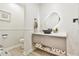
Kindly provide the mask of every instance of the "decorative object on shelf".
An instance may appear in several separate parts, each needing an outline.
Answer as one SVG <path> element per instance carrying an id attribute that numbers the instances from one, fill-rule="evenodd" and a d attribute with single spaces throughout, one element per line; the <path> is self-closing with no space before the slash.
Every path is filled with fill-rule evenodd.
<path id="1" fill-rule="evenodd" d="M 10 22 L 11 17 L 11 13 L 8 12 L 3 10 L 0 10 L 0 20 Z"/>
<path id="2" fill-rule="evenodd" d="M 47 30 L 43 30 L 44 33 L 47 34 L 51 34 L 52 30 L 53 29 L 48 28 Z"/>
<path id="3" fill-rule="evenodd" d="M 38 26 L 38 22 L 37 18 L 34 18 L 34 32 L 37 32 Z"/>
<path id="4" fill-rule="evenodd" d="M 58 28 L 53 28 L 53 31 L 54 33 L 58 32 Z"/>

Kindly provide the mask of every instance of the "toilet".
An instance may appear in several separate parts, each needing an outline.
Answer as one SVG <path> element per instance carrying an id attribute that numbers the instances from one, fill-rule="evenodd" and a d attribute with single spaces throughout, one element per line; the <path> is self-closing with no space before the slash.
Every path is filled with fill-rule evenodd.
<path id="1" fill-rule="evenodd" d="M 20 47 L 24 49 L 24 38 L 22 38 L 18 41 L 20 42 Z"/>

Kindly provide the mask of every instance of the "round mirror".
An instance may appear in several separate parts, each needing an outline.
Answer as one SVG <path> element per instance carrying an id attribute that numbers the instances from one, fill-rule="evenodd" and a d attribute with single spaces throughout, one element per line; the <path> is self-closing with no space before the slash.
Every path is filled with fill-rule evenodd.
<path id="1" fill-rule="evenodd" d="M 44 22 L 45 29 L 46 28 L 53 28 L 59 23 L 60 19 L 60 17 L 57 12 L 52 12 L 52 13 L 48 15 Z"/>

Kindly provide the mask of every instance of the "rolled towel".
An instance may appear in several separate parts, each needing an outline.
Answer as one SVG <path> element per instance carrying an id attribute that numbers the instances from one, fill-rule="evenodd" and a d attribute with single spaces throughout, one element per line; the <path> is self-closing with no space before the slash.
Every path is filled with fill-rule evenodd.
<path id="1" fill-rule="evenodd" d="M 55 52 L 57 50 L 54 48 L 52 48 L 52 51 Z"/>
<path id="2" fill-rule="evenodd" d="M 60 53 L 60 50 L 58 49 L 55 50 L 57 51 L 55 52 Z"/>
<path id="3" fill-rule="evenodd" d="M 65 51 L 61 50 L 60 51 L 61 54 L 65 54 Z"/>
<path id="4" fill-rule="evenodd" d="M 46 47 L 43 49 L 46 51 L 50 51 L 50 48 Z"/>
<path id="5" fill-rule="evenodd" d="M 42 46 L 42 44 L 38 43 L 37 44 L 36 42 L 35 47 L 37 47 L 41 48 Z"/>

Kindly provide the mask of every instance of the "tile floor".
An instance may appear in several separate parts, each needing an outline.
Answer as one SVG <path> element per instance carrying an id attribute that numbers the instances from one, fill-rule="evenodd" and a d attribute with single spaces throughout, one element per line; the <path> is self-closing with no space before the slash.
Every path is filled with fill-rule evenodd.
<path id="1" fill-rule="evenodd" d="M 55 56 L 51 54 L 48 54 L 48 53 L 38 49 L 35 49 L 35 50 L 27 55 L 28 56 Z M 16 48 L 14 48 L 10 50 L 9 51 L 12 57 L 13 56 L 24 56 L 23 52 L 24 50 L 22 48 L 18 47 Z"/>
<path id="2" fill-rule="evenodd" d="M 24 56 L 23 53 L 23 49 L 19 47 L 15 48 L 14 48 L 10 50 L 9 51 L 12 57 L 13 56 Z"/>

